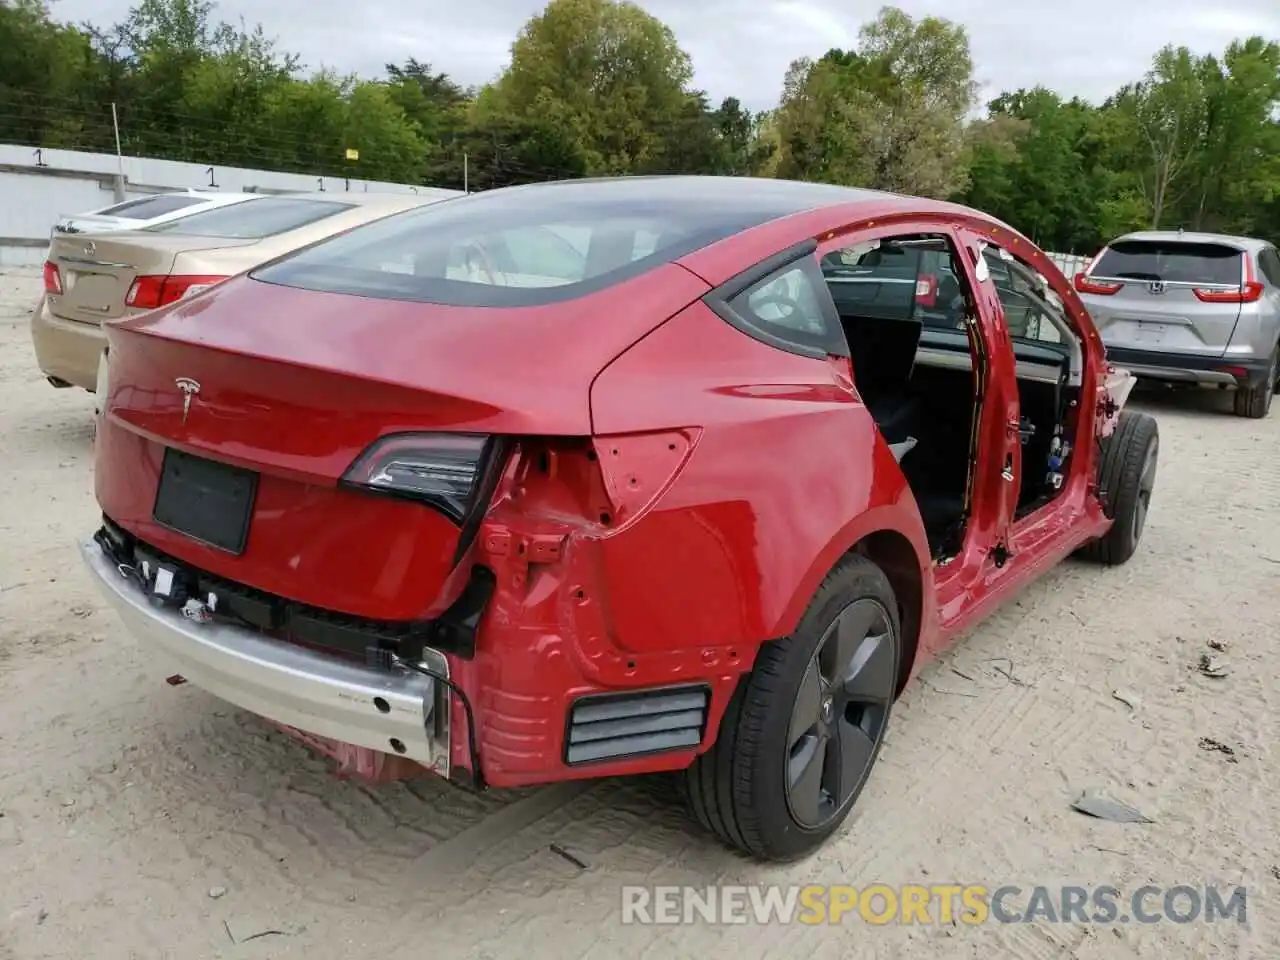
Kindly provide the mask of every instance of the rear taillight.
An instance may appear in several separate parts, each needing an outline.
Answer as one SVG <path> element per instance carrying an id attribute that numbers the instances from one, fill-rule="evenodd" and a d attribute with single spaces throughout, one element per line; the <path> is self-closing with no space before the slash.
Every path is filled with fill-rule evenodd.
<path id="1" fill-rule="evenodd" d="M 355 461 L 342 478 L 343 484 L 427 503 L 459 523 L 464 519 L 475 501 L 495 449 L 495 438 L 483 435 L 410 433 L 387 436 L 374 443 Z"/>
<path id="2" fill-rule="evenodd" d="M 915 293 L 915 299 L 917 304 L 924 307 L 931 308 L 936 306 L 939 284 L 938 277 L 934 275 L 922 275 L 917 278 Z"/>
<path id="3" fill-rule="evenodd" d="M 43 267 L 43 281 L 44 289 L 47 294 L 61 295 L 63 291 L 60 269 L 57 264 L 47 259 Z"/>
<path id="4" fill-rule="evenodd" d="M 1086 272 L 1079 272 L 1075 274 L 1073 283 L 1076 291 L 1079 293 L 1099 295 L 1112 295 L 1116 293 L 1122 288 L 1123 284 L 1118 282 L 1106 282 L 1093 279 L 1088 276 Z"/>
<path id="5" fill-rule="evenodd" d="M 1250 303 L 1258 301 L 1265 291 L 1265 285 L 1257 281 L 1253 268 L 1251 257 L 1245 252 L 1242 256 L 1242 282 L 1239 288 L 1232 290 L 1195 288 L 1193 292 L 1198 299 L 1207 303 Z"/>
<path id="6" fill-rule="evenodd" d="M 202 275 L 146 275 L 135 278 L 126 297 L 126 305 L 132 308 L 151 309 L 166 305 L 195 294 L 226 279 L 226 276 Z"/>

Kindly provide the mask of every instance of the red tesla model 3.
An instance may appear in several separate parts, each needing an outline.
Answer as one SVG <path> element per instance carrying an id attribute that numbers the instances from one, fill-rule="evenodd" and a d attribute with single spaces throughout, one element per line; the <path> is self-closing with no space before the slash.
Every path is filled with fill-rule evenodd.
<path id="1" fill-rule="evenodd" d="M 691 806 L 708 829 L 761 859 L 791 859 L 818 847 L 845 819 L 873 768 L 895 698 L 914 670 L 1022 586 L 1073 552 L 1116 564 L 1132 555 L 1142 534 L 1156 471 L 1158 435 L 1151 417 L 1121 410 L 1134 378 L 1111 366 L 1079 297 L 1043 253 L 1010 227 L 958 205 L 828 185 L 734 178 L 661 177 L 552 183 L 495 190 L 405 212 L 313 245 L 170 306 L 108 324 L 94 474 L 103 525 L 82 548 L 89 567 L 132 633 L 173 674 L 280 725 L 354 774 L 383 779 L 427 771 L 475 785 L 509 787 L 583 778 L 682 770 Z"/>

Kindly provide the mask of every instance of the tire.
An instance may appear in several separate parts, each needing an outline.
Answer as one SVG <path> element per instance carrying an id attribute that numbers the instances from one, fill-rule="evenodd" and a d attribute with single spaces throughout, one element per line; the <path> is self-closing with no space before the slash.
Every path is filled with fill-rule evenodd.
<path id="1" fill-rule="evenodd" d="M 901 647 L 897 600 L 883 571 L 864 556 L 848 555 L 824 579 L 794 634 L 762 647 L 754 667 L 733 696 L 722 721 L 717 742 L 684 773 L 684 794 L 696 818 L 722 841 L 764 861 L 791 861 L 814 851 L 846 821 L 877 759 L 898 687 Z M 836 676 L 847 678 L 847 683 L 831 683 Z"/>
<path id="2" fill-rule="evenodd" d="M 1127 561 L 1135 552 L 1145 527 L 1146 516 L 1154 486 L 1158 463 L 1159 437 L 1156 419 L 1146 414 L 1130 411 L 1122 411 L 1116 428 L 1112 435 L 1104 440 L 1099 467 L 1100 488 L 1105 494 L 1104 512 L 1115 521 L 1106 535 L 1085 545 L 1079 552 L 1084 558 L 1110 565 L 1118 565 Z"/>
<path id="3" fill-rule="evenodd" d="M 1235 416 L 1253 419 L 1263 419 L 1269 414 L 1277 384 L 1277 377 L 1280 372 L 1280 344 L 1272 353 L 1268 373 L 1261 383 L 1251 388 L 1240 388 L 1235 391 L 1233 400 Z"/>

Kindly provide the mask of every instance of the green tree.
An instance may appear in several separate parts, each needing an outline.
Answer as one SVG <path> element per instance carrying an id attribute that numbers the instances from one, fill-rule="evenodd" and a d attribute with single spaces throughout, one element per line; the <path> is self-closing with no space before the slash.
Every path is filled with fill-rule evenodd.
<path id="1" fill-rule="evenodd" d="M 350 168 L 351 174 L 362 178 L 386 181 L 400 179 L 418 182 L 428 152 L 416 126 L 411 124 L 386 83 L 353 80 L 345 99 L 346 112 L 342 149 L 355 148 L 360 156 L 358 162 Z"/>
<path id="2" fill-rule="evenodd" d="M 433 71 L 430 65 L 410 58 L 403 65 L 387 64 L 389 94 L 409 121 L 414 124 L 431 157 L 433 172 L 446 175 L 454 154 L 453 147 L 466 128 L 472 96 L 446 74 Z"/>
<path id="3" fill-rule="evenodd" d="M 100 142 L 111 125 L 99 123 L 95 130 L 88 95 L 94 73 L 94 53 L 90 37 L 80 30 L 52 21 L 47 4 L 39 0 L 0 0 L 0 142 L 28 143 L 50 147 L 73 147 L 83 135 Z"/>
<path id="4" fill-rule="evenodd" d="M 1255 37 L 1231 43 L 1222 58 L 1206 57 L 1200 62 L 1205 111 L 1202 140 L 1191 164 L 1196 182 L 1188 216 L 1195 229 L 1231 229 L 1249 232 L 1272 225 L 1258 215 L 1280 190 L 1280 154 L 1274 110 L 1280 95 L 1280 44 Z"/>
<path id="5" fill-rule="evenodd" d="M 670 29 L 629 0 L 553 0 L 524 26 L 512 47 L 512 62 L 494 85 L 494 109 L 514 121 L 552 126 L 579 143 L 591 174 L 616 174 L 648 169 L 663 155 L 669 141 L 700 123 L 702 118 L 689 114 L 686 86 L 693 73 L 688 55 L 680 49 Z"/>
<path id="6" fill-rule="evenodd" d="M 1166 213 L 1189 189 L 1188 175 L 1204 142 L 1207 120 L 1207 102 L 1203 68 L 1198 58 L 1186 48 L 1165 47 L 1157 53 L 1152 68 L 1141 81 L 1123 90 L 1115 102 L 1116 108 L 1128 115 L 1138 136 L 1135 164 L 1138 171 L 1140 188 L 1150 210 L 1150 225 L 1157 229 L 1166 218 Z"/>
<path id="7" fill-rule="evenodd" d="M 294 80 L 268 90 L 264 96 L 262 123 L 271 133 L 271 137 L 258 140 L 259 149 L 266 147 L 281 156 L 279 169 L 317 174 L 332 174 L 340 170 L 347 115 L 346 98 L 350 84 L 330 71 L 320 71 L 306 80 Z M 252 145 L 245 143 L 242 155 L 247 155 Z"/>
<path id="8" fill-rule="evenodd" d="M 781 150 L 777 171 L 783 176 L 817 179 L 944 198 L 962 189 L 967 181 L 966 115 L 972 106 L 976 88 L 967 35 L 963 27 L 932 16 L 916 21 L 898 8 L 884 7 L 876 19 L 862 28 L 856 51 L 831 50 L 816 62 L 802 59 L 793 63 L 787 74 L 777 120 Z"/>
<path id="9" fill-rule="evenodd" d="M 974 150 L 969 185 L 963 199 L 1008 221 L 1039 243 L 1066 251 L 1096 243 L 1101 186 L 1088 154 L 1087 144 L 1097 111 L 1079 99 L 1066 101 L 1042 86 L 1000 95 L 988 105 L 989 127 Z M 1001 142 L 993 136 L 996 130 L 1005 130 L 1008 138 Z"/>

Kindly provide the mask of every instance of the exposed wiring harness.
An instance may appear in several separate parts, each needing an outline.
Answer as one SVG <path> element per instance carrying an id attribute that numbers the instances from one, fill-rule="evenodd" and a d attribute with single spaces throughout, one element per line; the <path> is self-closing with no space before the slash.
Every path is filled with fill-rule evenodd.
<path id="1" fill-rule="evenodd" d="M 390 662 L 396 667 L 424 675 L 442 684 L 452 693 L 456 695 L 462 705 L 466 716 L 468 747 L 471 760 L 471 774 L 476 790 L 483 790 L 485 786 L 476 738 L 476 727 L 473 710 L 468 698 L 461 688 L 447 677 L 419 663 L 412 662 L 393 654 Z"/>
<path id="2" fill-rule="evenodd" d="M 467 726 L 468 751 L 470 756 L 472 781 L 477 790 L 485 789 L 476 736 L 476 727 L 473 709 L 468 697 L 458 685 L 442 674 L 423 665 L 392 654 L 390 658 L 391 666 L 426 676 L 444 685 L 449 691 L 457 696 L 464 710 Z M 138 565 L 121 559 L 118 549 L 105 530 L 100 529 L 93 538 L 122 576 L 135 583 L 144 594 L 150 595 L 152 584 Z M 236 621 L 249 628 L 259 630 L 257 626 L 239 616 L 220 611 L 219 616 Z"/>

